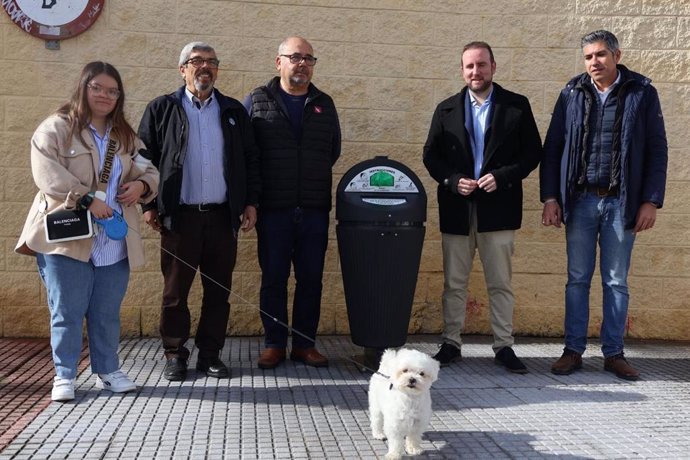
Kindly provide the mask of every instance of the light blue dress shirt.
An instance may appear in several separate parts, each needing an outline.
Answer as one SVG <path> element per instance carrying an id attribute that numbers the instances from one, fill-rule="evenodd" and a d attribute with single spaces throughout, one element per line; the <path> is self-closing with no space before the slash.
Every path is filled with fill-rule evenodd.
<path id="1" fill-rule="evenodd" d="M 126 240 L 111 240 L 106 234 L 104 228 L 94 223 L 97 231 L 93 241 L 91 256 L 92 263 L 96 266 L 106 266 L 114 264 L 122 260 L 127 257 L 127 253 Z M 121 205 L 117 202 L 116 197 L 118 193 L 120 178 L 122 171 L 122 164 L 118 156 L 114 155 L 112 170 L 106 189 L 106 204 L 116 211 L 122 213 Z M 100 171 L 102 170 L 105 160 L 111 127 L 108 127 L 104 136 L 100 137 L 96 129 L 91 125 L 89 125 L 99 152 L 99 171 L 97 175 L 97 181 L 100 181 Z"/>
<path id="2" fill-rule="evenodd" d="M 183 105 L 189 124 L 189 132 L 186 157 L 183 166 L 183 175 L 180 202 L 186 204 L 205 204 L 222 203 L 227 201 L 227 186 L 224 175 L 224 140 L 220 118 L 220 107 L 213 95 L 201 103 L 189 90 L 185 90 L 186 97 L 183 98 Z"/>
<path id="3" fill-rule="evenodd" d="M 470 102 L 472 117 L 473 132 L 470 136 L 471 144 L 474 157 L 474 178 L 479 180 L 483 164 L 484 144 L 488 117 L 492 103 L 493 88 L 481 106 L 475 97 L 472 92 L 468 90 Z"/>

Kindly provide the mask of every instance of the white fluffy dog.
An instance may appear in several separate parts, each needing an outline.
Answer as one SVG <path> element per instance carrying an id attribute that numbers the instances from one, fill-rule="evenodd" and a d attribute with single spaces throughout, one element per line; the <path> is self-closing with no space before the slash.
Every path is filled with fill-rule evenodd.
<path id="1" fill-rule="evenodd" d="M 380 440 L 387 439 L 389 449 L 385 459 L 401 459 L 405 452 L 411 455 L 417 455 L 423 452 L 421 445 L 422 435 L 428 426 L 432 412 L 430 389 L 433 382 L 438 378 L 439 362 L 419 351 L 408 349 L 395 350 L 389 348 L 382 356 L 378 373 L 371 377 L 369 389 L 369 407 L 372 433 L 373 437 Z M 379 374 L 384 374 L 387 378 Z"/>

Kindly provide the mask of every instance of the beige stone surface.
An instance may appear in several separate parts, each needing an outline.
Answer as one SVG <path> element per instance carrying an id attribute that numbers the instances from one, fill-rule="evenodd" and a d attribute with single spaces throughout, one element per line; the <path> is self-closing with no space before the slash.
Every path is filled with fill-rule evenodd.
<path id="1" fill-rule="evenodd" d="M 38 190 L 33 181 L 31 170 L 27 168 L 8 168 L 3 171 L 5 176 L 4 179 L 4 198 L 6 201 L 17 202 L 31 202 L 34 198 Z"/>
<path id="2" fill-rule="evenodd" d="M 256 305 L 238 304 L 233 304 L 231 309 L 230 318 L 228 326 L 228 334 L 233 335 L 263 335 L 263 330 L 260 319 L 260 313 Z"/>
<path id="3" fill-rule="evenodd" d="M 163 286 L 162 285 L 162 275 L 158 272 L 133 272 L 130 278 L 127 293 L 123 301 L 123 305 L 127 306 L 138 305 L 156 305 L 160 306 Z"/>
<path id="4" fill-rule="evenodd" d="M 550 337 L 562 335 L 563 331 L 564 309 L 552 307 L 539 307 L 519 306 L 515 308 L 514 317 L 514 335 L 525 335 Z M 520 339 L 517 339 L 518 344 Z"/>
<path id="5" fill-rule="evenodd" d="M 631 326 L 628 332 L 628 337 L 633 338 L 673 340 L 690 340 L 690 311 L 686 308 L 678 310 L 672 309 L 647 309 L 643 310 L 631 309 L 629 313 L 630 322 Z"/>
<path id="6" fill-rule="evenodd" d="M 577 13 L 581 15 L 599 15 L 603 16 L 610 15 L 618 15 L 627 16 L 640 14 L 642 9 L 643 0 L 580 0 L 577 5 Z"/>
<path id="7" fill-rule="evenodd" d="M 408 165 L 420 177 L 428 196 L 426 234 L 409 327 L 411 333 L 439 333 L 442 329 L 441 295 L 443 290 L 442 256 L 435 183 L 422 164 L 422 151 L 435 105 L 461 89 L 460 62 L 462 45 L 472 40 L 487 40 L 493 47 L 497 62 L 496 82 L 529 98 L 543 140 L 557 95 L 571 77 L 585 70 L 578 39 L 586 32 L 607 27 L 619 35 L 625 65 L 652 78 L 661 98 L 670 149 L 666 199 L 653 230 L 637 235 L 630 276 L 630 337 L 688 340 L 690 318 L 690 161 L 690 3 L 685 0 L 488 0 L 476 3 L 453 0 L 313 0 L 201 1 L 170 6 L 168 1 L 110 1 L 96 25 L 76 38 L 61 41 L 59 51 L 46 50 L 43 41 L 27 35 L 0 13 L 0 60 L 7 70 L 0 82 L 0 215 L 0 336 L 47 336 L 49 331 L 45 292 L 37 275 L 35 259 L 12 252 L 35 191 L 30 169 L 29 140 L 36 126 L 67 99 L 85 62 L 104 59 L 119 68 L 126 86 L 126 115 L 135 128 L 147 103 L 156 96 L 174 91 L 180 84 L 178 58 L 182 45 L 198 39 L 214 44 L 221 62 L 217 87 L 227 94 L 241 100 L 249 91 L 275 75 L 274 61 L 280 40 L 295 33 L 310 38 L 319 59 L 313 82 L 333 97 L 339 110 L 344 139 L 342 156 L 334 168 L 333 190 L 349 167 L 380 154 Z M 523 228 L 517 232 L 513 265 L 516 306 L 514 326 L 516 334 L 561 335 L 566 267 L 565 230 L 542 227 L 537 170 L 524 181 Z M 163 281 L 160 269 L 160 236 L 141 223 L 148 262 L 133 272 L 122 310 L 122 336 L 157 335 Z M 256 256 L 256 232 L 240 235 L 231 298 L 230 334 L 262 334 L 259 310 L 260 270 Z M 319 333 L 349 334 L 335 229 L 337 224 L 332 210 Z M 470 281 L 466 333 L 490 333 L 487 299 L 480 260 L 477 256 Z M 597 272 L 592 282 L 590 334 L 597 335 L 601 320 L 601 281 Z M 201 283 L 198 275 L 189 298 L 195 330 L 201 301 Z M 287 289 L 291 300 L 295 285 L 292 278 Z M 204 10 L 204 21 L 191 20 Z"/>
<path id="8" fill-rule="evenodd" d="M 687 280 L 690 272 L 690 248 L 686 247 L 677 248 L 675 247 L 653 246 L 640 246 L 633 251 L 635 265 L 631 267 L 631 274 L 638 276 L 666 276 L 670 277 L 679 276 L 684 276 Z"/>
<path id="9" fill-rule="evenodd" d="M 569 14 L 565 11 L 556 15 L 548 17 L 548 30 L 547 43 L 549 47 L 572 49 L 574 43 L 579 43 L 581 37 L 588 32 L 599 29 L 611 29 L 612 18 L 602 18 L 601 16 L 575 15 Z"/>
<path id="10" fill-rule="evenodd" d="M 4 239 L 0 239 L 0 272 L 7 272 L 7 265 L 8 253 L 10 249 L 7 247 L 11 244 L 8 240 Z M 0 317 L 2 316 L 0 309 Z"/>
<path id="11" fill-rule="evenodd" d="M 0 273 L 0 285 L 2 288 L 0 291 L 0 306 L 13 305 L 16 307 L 26 306 L 27 307 L 40 305 L 40 300 L 42 285 L 37 272 L 29 273 L 10 271 L 5 271 Z"/>
<path id="12" fill-rule="evenodd" d="M 685 160 L 690 156 L 690 148 L 686 147 L 681 148 L 669 148 L 668 171 L 668 181 L 683 181 L 687 182 L 690 178 L 690 163 Z"/>
<path id="13" fill-rule="evenodd" d="M 122 306 L 120 313 L 120 337 L 139 337 L 142 335 L 141 326 L 141 308 L 140 304 L 135 306 Z"/>
<path id="14" fill-rule="evenodd" d="M 662 309 L 675 310 L 690 310 L 690 302 L 687 301 L 690 297 L 690 282 L 688 282 L 687 278 L 677 277 L 679 278 L 669 278 L 663 279 L 662 286 L 662 297 L 656 300 L 655 304 L 645 305 L 648 307 L 654 307 Z"/>
<path id="15" fill-rule="evenodd" d="M 642 9 L 642 14 L 649 15 L 666 15 L 670 16 L 679 15 L 685 16 L 690 14 L 690 4 L 685 0 L 652 0 L 643 2 Z"/>
<path id="16" fill-rule="evenodd" d="M 611 28 L 617 31 L 616 35 L 622 47 L 633 49 L 672 49 L 677 47 L 676 39 L 678 28 L 678 19 L 675 17 L 628 17 L 613 17 Z"/>
<path id="17" fill-rule="evenodd" d="M 443 329 L 443 316 L 440 304 L 431 304 L 426 302 L 413 304 L 408 332 L 413 334 L 436 333 Z"/>
<path id="18" fill-rule="evenodd" d="M 582 70 L 578 65 L 582 59 L 580 51 L 575 49 L 541 48 L 537 49 L 517 48 L 513 50 L 514 62 L 523 63 L 538 60 L 539 64 L 538 67 L 530 65 L 517 65 L 513 67 L 512 78 L 519 81 L 525 80 L 529 81 L 534 80 L 540 81 L 547 80 L 551 80 L 561 82 L 559 89 L 563 87 L 567 81 Z M 553 94 L 554 103 L 558 93 Z"/>
<path id="19" fill-rule="evenodd" d="M 149 305 L 147 304 L 142 306 L 140 311 L 141 333 L 143 336 L 156 337 L 160 336 L 159 330 L 160 314 L 160 303 L 156 305 Z"/>
<path id="20" fill-rule="evenodd" d="M 349 335 L 350 331 L 349 321 L 347 314 L 347 309 L 345 303 L 340 303 L 335 310 L 335 327 L 334 334 L 342 334 Z"/>
<path id="21" fill-rule="evenodd" d="M 564 291 L 566 280 L 565 274 L 561 275 L 547 274 L 530 274 L 520 273 L 514 275 L 512 284 L 515 298 L 516 311 L 523 308 L 541 309 L 556 308 L 563 308 L 564 298 Z"/>
<path id="22" fill-rule="evenodd" d="M 18 306 L 11 304 L 3 303 L 3 337 L 41 338 L 50 337 L 50 314 L 47 306 L 28 306 L 24 305 Z"/>

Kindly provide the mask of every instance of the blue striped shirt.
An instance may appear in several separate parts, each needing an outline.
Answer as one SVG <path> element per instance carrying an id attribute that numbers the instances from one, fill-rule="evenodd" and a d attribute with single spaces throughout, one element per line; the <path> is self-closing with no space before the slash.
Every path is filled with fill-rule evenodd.
<path id="1" fill-rule="evenodd" d="M 122 260 L 127 257 L 127 249 L 125 239 L 121 240 L 112 240 L 108 238 L 103 228 L 99 225 L 94 223 L 97 233 L 93 240 L 91 255 L 91 261 L 96 266 L 106 266 L 114 264 Z M 122 213 L 121 205 L 116 200 L 120 179 L 122 172 L 122 165 L 118 156 L 114 155 L 112 170 L 107 186 L 106 193 L 106 203 L 115 211 Z M 96 129 L 91 125 L 89 125 L 94 137 L 95 142 L 99 152 L 99 172 L 96 179 L 100 182 L 100 172 L 105 161 L 111 127 L 108 127 L 104 137 L 100 137 Z"/>
<path id="2" fill-rule="evenodd" d="M 183 100 L 183 106 L 189 122 L 189 132 L 186 155 L 183 167 L 183 173 L 180 202 L 186 204 L 219 203 L 227 202 L 227 186 L 224 175 L 224 139 L 220 119 L 220 107 L 213 95 L 202 103 L 186 89 L 186 96 Z"/>
<path id="3" fill-rule="evenodd" d="M 475 161 L 474 166 L 474 179 L 479 179 L 481 174 L 481 170 L 483 166 L 483 160 L 487 120 L 492 102 L 493 88 L 481 106 L 472 92 L 468 90 L 472 112 L 473 122 L 473 134 L 470 138 Z"/>

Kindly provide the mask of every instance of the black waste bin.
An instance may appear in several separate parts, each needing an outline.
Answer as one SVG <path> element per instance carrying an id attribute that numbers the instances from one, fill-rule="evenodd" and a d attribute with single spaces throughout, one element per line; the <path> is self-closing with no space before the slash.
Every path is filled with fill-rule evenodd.
<path id="1" fill-rule="evenodd" d="M 382 350 L 389 347 L 399 347 L 405 344 L 416 285 L 425 231 L 427 197 L 421 181 L 407 166 L 383 156 L 378 156 L 354 166 L 344 175 L 337 187 L 336 204 L 336 230 L 345 295 L 352 340 L 354 344 L 371 349 Z"/>

